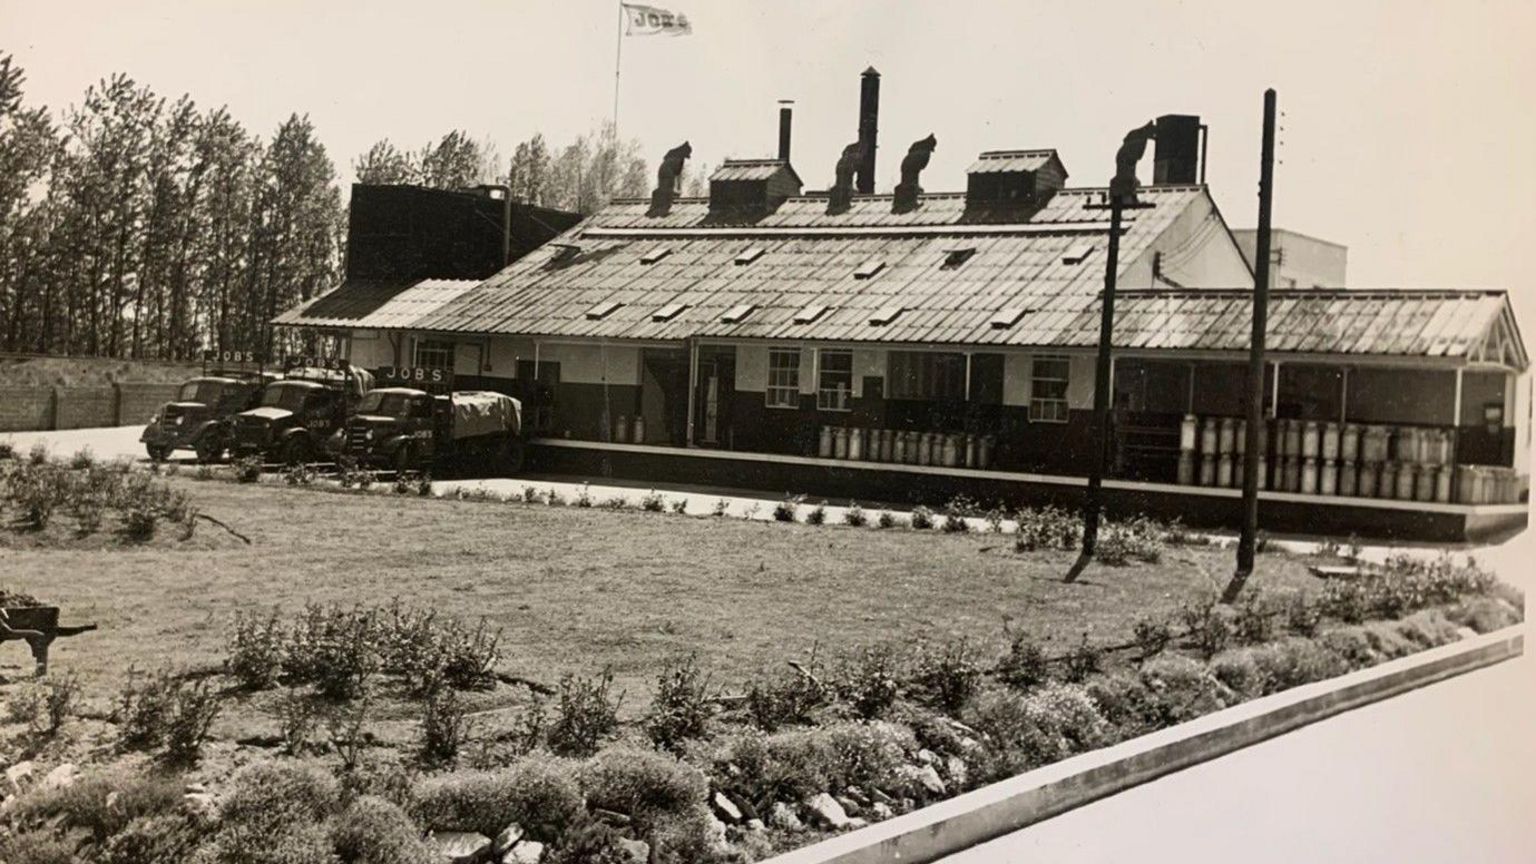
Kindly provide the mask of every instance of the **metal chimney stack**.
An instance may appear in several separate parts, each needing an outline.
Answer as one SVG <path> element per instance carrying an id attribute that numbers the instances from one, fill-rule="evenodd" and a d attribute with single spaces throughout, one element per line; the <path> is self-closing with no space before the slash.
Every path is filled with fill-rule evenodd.
<path id="1" fill-rule="evenodd" d="M 790 160 L 792 115 L 793 100 L 779 100 L 779 131 L 778 158 L 786 162 Z"/>
<path id="2" fill-rule="evenodd" d="M 858 138 L 863 150 L 861 163 L 857 171 L 855 187 L 860 194 L 873 194 L 875 187 L 875 178 L 878 124 L 880 74 L 871 66 L 862 73 L 861 80 Z"/>

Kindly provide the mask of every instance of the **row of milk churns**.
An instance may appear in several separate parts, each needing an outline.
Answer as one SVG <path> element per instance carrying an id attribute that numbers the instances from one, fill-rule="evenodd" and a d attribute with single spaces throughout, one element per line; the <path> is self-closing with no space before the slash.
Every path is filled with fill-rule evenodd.
<path id="1" fill-rule="evenodd" d="M 1446 502 L 1452 501 L 1454 485 L 1454 433 L 1447 430 L 1410 427 L 1277 419 L 1260 430 L 1259 472 L 1260 488 L 1329 496 L 1335 495 Z M 1186 415 L 1181 425 L 1178 479 L 1184 485 L 1240 486 L 1246 442 L 1246 421 L 1239 418 Z M 1274 435 L 1275 469 L 1272 478 L 1268 472 L 1269 436 Z"/>
<path id="2" fill-rule="evenodd" d="M 993 461 L 996 441 L 994 436 L 959 433 L 924 432 L 854 427 L 821 426 L 818 444 L 819 458 L 900 463 L 948 467 L 991 468 Z"/>

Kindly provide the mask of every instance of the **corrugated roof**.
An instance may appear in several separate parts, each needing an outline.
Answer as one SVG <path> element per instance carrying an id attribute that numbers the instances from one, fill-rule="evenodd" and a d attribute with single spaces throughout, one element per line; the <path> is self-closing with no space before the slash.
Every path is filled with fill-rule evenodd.
<path id="1" fill-rule="evenodd" d="M 1477 346 L 1509 308 L 1504 291 L 1322 290 L 1271 291 L 1266 334 L 1266 349 L 1274 352 L 1388 356 L 1461 357 Z M 1252 293 L 1248 290 L 1193 290 L 1171 291 L 1129 291 L 1116 298 L 1115 346 L 1126 349 L 1185 349 L 1223 351 L 1247 351 L 1251 342 Z M 1087 347 L 1097 345 L 1098 312 L 1086 312 L 1070 325 L 1069 345 Z"/>
<path id="2" fill-rule="evenodd" d="M 272 323 L 280 325 L 336 326 L 387 329 L 413 327 L 415 322 L 482 283 L 478 280 L 451 280 L 429 279 L 407 282 L 348 280 L 335 289 L 281 314 Z"/>
<path id="3" fill-rule="evenodd" d="M 893 214 L 890 196 L 859 196 L 845 213 L 828 215 L 822 196 L 795 197 L 752 225 L 727 226 L 711 220 L 706 200 L 683 199 L 663 217 L 645 217 L 646 202 L 619 201 L 557 239 L 564 249 L 548 244 L 481 283 L 428 281 L 402 287 L 354 282 L 279 317 L 275 323 L 537 336 L 671 341 L 694 337 L 1076 348 L 1096 346 L 1104 259 L 1096 253 L 1074 264 L 1084 245 L 1105 236 L 1100 190 L 1062 190 L 1024 223 L 970 223 L 963 195 L 927 195 L 917 212 Z M 1466 357 L 1510 308 L 1503 292 L 1321 291 L 1272 291 L 1268 348 L 1275 352 Z M 1116 344 L 1123 349 L 1247 350 L 1252 308 L 1249 290 L 1124 291 L 1116 311 Z M 1129 267 L 1191 204 L 1208 196 L 1201 186 L 1152 186 L 1139 193 L 1151 207 L 1128 216 L 1120 250 L 1122 267 Z M 943 266 L 957 246 L 977 250 L 961 267 Z M 857 270 L 871 260 L 884 262 L 878 279 L 858 279 Z M 796 323 L 796 316 L 814 305 L 827 307 L 814 320 Z M 869 324 L 891 307 L 903 310 L 882 327 Z M 664 245 L 670 254 L 645 265 L 641 256 Z M 735 263 L 750 249 L 763 250 L 747 267 Z"/>

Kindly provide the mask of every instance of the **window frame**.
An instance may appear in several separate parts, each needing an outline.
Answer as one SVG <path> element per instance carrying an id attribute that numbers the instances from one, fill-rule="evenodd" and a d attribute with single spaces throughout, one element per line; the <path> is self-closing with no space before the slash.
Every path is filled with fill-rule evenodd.
<path id="1" fill-rule="evenodd" d="M 1069 393 L 1071 370 L 1071 359 L 1070 355 L 1050 354 L 1039 354 L 1030 356 L 1030 391 L 1029 422 L 1052 423 L 1067 423 L 1070 415 Z M 1062 364 L 1060 377 L 1043 375 L 1042 365 L 1050 363 Z M 1051 385 L 1050 389 L 1054 391 L 1059 384 L 1059 395 L 1043 396 L 1041 385 Z"/>
<path id="2" fill-rule="evenodd" d="M 413 366 L 417 368 L 440 369 L 452 372 L 456 366 L 457 343 L 447 340 L 419 337 L 415 341 L 413 347 Z M 424 353 L 431 354 L 445 353 L 446 363 L 435 364 L 424 362 L 423 357 Z"/>
<path id="3" fill-rule="evenodd" d="M 854 382 L 853 351 L 846 349 L 818 349 L 817 376 L 817 407 L 818 411 L 851 412 Z M 841 390 L 828 386 L 828 374 L 844 377 L 845 388 Z M 836 369 L 829 369 L 827 361 L 830 357 L 836 357 L 841 362 L 846 358 L 846 368 Z M 840 396 L 841 404 L 837 404 Z"/>
<path id="4" fill-rule="evenodd" d="M 935 351 L 906 351 L 892 350 L 886 353 L 886 398 L 907 401 L 958 402 L 967 401 L 965 352 Z M 913 386 L 907 387 L 909 380 Z"/>
<path id="5" fill-rule="evenodd" d="M 765 407 L 777 409 L 798 409 L 800 405 L 800 375 L 802 363 L 801 348 L 770 348 L 768 353 L 767 374 L 765 389 Z M 774 361 L 793 358 L 792 364 L 782 365 Z"/>

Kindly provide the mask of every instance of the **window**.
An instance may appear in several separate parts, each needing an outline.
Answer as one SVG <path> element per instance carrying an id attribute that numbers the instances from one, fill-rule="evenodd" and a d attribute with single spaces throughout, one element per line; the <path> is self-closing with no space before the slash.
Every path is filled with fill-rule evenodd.
<path id="1" fill-rule="evenodd" d="M 834 350 L 819 352 L 818 410 L 845 411 L 851 410 L 851 402 L 853 378 L 853 364 L 851 351 Z"/>
<path id="2" fill-rule="evenodd" d="M 414 366 L 421 368 L 452 370 L 454 366 L 455 346 L 453 342 L 440 340 L 426 339 L 418 339 L 415 344 Z"/>
<path id="3" fill-rule="evenodd" d="M 766 395 L 766 407 L 789 408 L 797 408 L 799 404 L 799 391 L 800 349 L 770 349 Z"/>
<path id="4" fill-rule="evenodd" d="M 1068 418 L 1067 394 L 1070 364 L 1068 357 L 1055 355 L 1038 355 L 1031 358 L 1031 387 L 1030 420 L 1041 422 L 1066 422 Z"/>
<path id="5" fill-rule="evenodd" d="M 965 397 L 965 355 L 956 353 L 910 352 L 892 351 L 888 356 L 889 397 L 894 399 L 962 401 Z"/>

